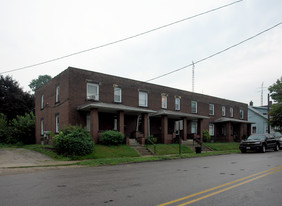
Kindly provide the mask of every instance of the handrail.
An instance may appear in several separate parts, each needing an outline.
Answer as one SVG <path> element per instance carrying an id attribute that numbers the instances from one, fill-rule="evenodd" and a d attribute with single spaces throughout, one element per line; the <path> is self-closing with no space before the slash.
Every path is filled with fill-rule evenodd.
<path id="1" fill-rule="evenodd" d="M 153 145 L 154 147 L 154 154 L 156 154 L 156 145 L 152 142 L 154 141 L 152 141 L 148 138 L 147 137 L 147 141 Z"/>
<path id="2" fill-rule="evenodd" d="M 198 138 L 193 138 L 193 144 L 194 146 L 194 141 L 197 142 L 201 147 L 202 145 L 202 141 Z"/>

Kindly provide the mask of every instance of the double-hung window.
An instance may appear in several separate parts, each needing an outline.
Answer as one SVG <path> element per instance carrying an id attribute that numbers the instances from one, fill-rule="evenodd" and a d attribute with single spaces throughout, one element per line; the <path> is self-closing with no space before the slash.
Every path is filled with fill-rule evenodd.
<path id="1" fill-rule="evenodd" d="M 209 115 L 214 115 L 214 104 L 209 104 Z"/>
<path id="2" fill-rule="evenodd" d="M 167 95 L 166 94 L 162 94 L 161 99 L 161 108 L 166 109 L 167 109 Z"/>
<path id="3" fill-rule="evenodd" d="M 214 124 L 210 123 L 209 126 L 209 132 L 210 136 L 214 136 Z"/>
<path id="4" fill-rule="evenodd" d="M 94 100 L 98 101 L 99 99 L 99 85 L 94 83 L 87 83 L 87 100 Z"/>
<path id="5" fill-rule="evenodd" d="M 147 107 L 148 105 L 148 93 L 144 91 L 139 91 L 139 106 L 143 107 Z"/>
<path id="6" fill-rule="evenodd" d="M 56 97 L 55 102 L 58 103 L 59 101 L 59 94 L 60 88 L 58 84 L 56 87 Z"/>
<path id="7" fill-rule="evenodd" d="M 230 107 L 230 117 L 233 117 L 233 107 Z"/>
<path id="8" fill-rule="evenodd" d="M 122 101 L 122 92 L 121 88 L 117 87 L 115 87 L 114 90 L 114 102 L 121 103 Z"/>
<path id="9" fill-rule="evenodd" d="M 55 117 L 55 132 L 58 133 L 59 133 L 59 114 L 56 114 Z"/>
<path id="10" fill-rule="evenodd" d="M 44 109 L 44 93 L 41 97 L 41 109 Z"/>
<path id="11" fill-rule="evenodd" d="M 222 116 L 226 116 L 226 107 L 224 106 L 222 106 Z"/>
<path id="12" fill-rule="evenodd" d="M 90 113 L 87 113 L 86 118 L 86 127 L 87 131 L 89 131 L 90 133 L 91 121 Z"/>
<path id="13" fill-rule="evenodd" d="M 197 101 L 191 101 L 191 112 L 193 113 L 197 113 Z"/>
<path id="14" fill-rule="evenodd" d="M 180 99 L 181 98 L 177 97 L 175 99 L 175 110 L 179 111 L 180 109 Z"/>
<path id="15" fill-rule="evenodd" d="M 41 119 L 41 131 L 40 133 L 43 137 L 44 133 L 44 119 Z"/>
<path id="16" fill-rule="evenodd" d="M 244 119 L 244 112 L 241 108 L 240 111 L 240 119 Z"/>
<path id="17" fill-rule="evenodd" d="M 197 134 L 197 121 L 192 121 L 191 124 L 191 133 L 193 134 Z"/>

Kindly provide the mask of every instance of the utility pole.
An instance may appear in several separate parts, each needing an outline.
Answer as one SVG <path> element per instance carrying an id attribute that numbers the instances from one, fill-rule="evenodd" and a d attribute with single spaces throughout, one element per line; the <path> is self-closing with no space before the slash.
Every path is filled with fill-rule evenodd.
<path id="1" fill-rule="evenodd" d="M 193 60 L 192 62 L 192 92 L 194 92 L 194 68 L 195 66 Z"/>

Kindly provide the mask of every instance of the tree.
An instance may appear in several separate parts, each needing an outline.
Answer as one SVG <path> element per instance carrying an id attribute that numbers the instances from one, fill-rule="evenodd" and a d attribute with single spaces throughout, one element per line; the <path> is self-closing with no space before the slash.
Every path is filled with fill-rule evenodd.
<path id="1" fill-rule="evenodd" d="M 276 81 L 273 85 L 269 87 L 269 90 L 271 98 L 276 102 L 272 104 L 270 109 L 269 114 L 271 117 L 270 121 L 270 125 L 280 132 L 282 132 L 282 77 Z"/>
<path id="2" fill-rule="evenodd" d="M 30 83 L 29 86 L 31 89 L 31 90 L 35 92 L 35 91 L 46 83 L 50 80 L 52 79 L 52 77 L 48 75 L 39 75 L 37 79 L 33 79 Z"/>
<path id="3" fill-rule="evenodd" d="M 10 121 L 18 115 L 25 115 L 25 113 L 29 113 L 33 111 L 34 109 L 34 99 L 33 95 L 23 91 L 19 86 L 18 82 L 12 79 L 12 77 L 8 76 L 5 77 L 1 75 L 0 80 L 0 113 L 3 113 L 6 117 L 8 122 Z"/>

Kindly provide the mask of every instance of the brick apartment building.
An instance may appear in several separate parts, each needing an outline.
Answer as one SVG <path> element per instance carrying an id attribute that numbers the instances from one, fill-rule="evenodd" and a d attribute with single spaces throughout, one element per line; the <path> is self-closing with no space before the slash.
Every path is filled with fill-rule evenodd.
<path id="1" fill-rule="evenodd" d="M 195 137 L 202 138 L 202 134 L 204 130 L 208 130 L 211 136 L 214 141 L 239 141 L 245 136 L 250 134 L 250 124 L 247 120 L 248 116 L 248 105 L 243 103 L 228 100 L 167 87 L 119 77 L 75 68 L 69 67 L 36 91 L 35 98 L 36 130 L 36 143 L 48 143 L 48 139 L 44 136 L 46 130 L 57 134 L 64 126 L 71 125 L 80 125 L 87 128 L 90 132 L 95 142 L 99 142 L 99 133 L 106 130 L 117 130 L 124 134 L 126 138 L 136 138 L 139 142 L 144 143 L 145 137 L 152 135 L 158 138 L 158 142 L 168 144 L 174 141 L 177 133 L 180 129 L 180 135 L 183 140 Z"/>

